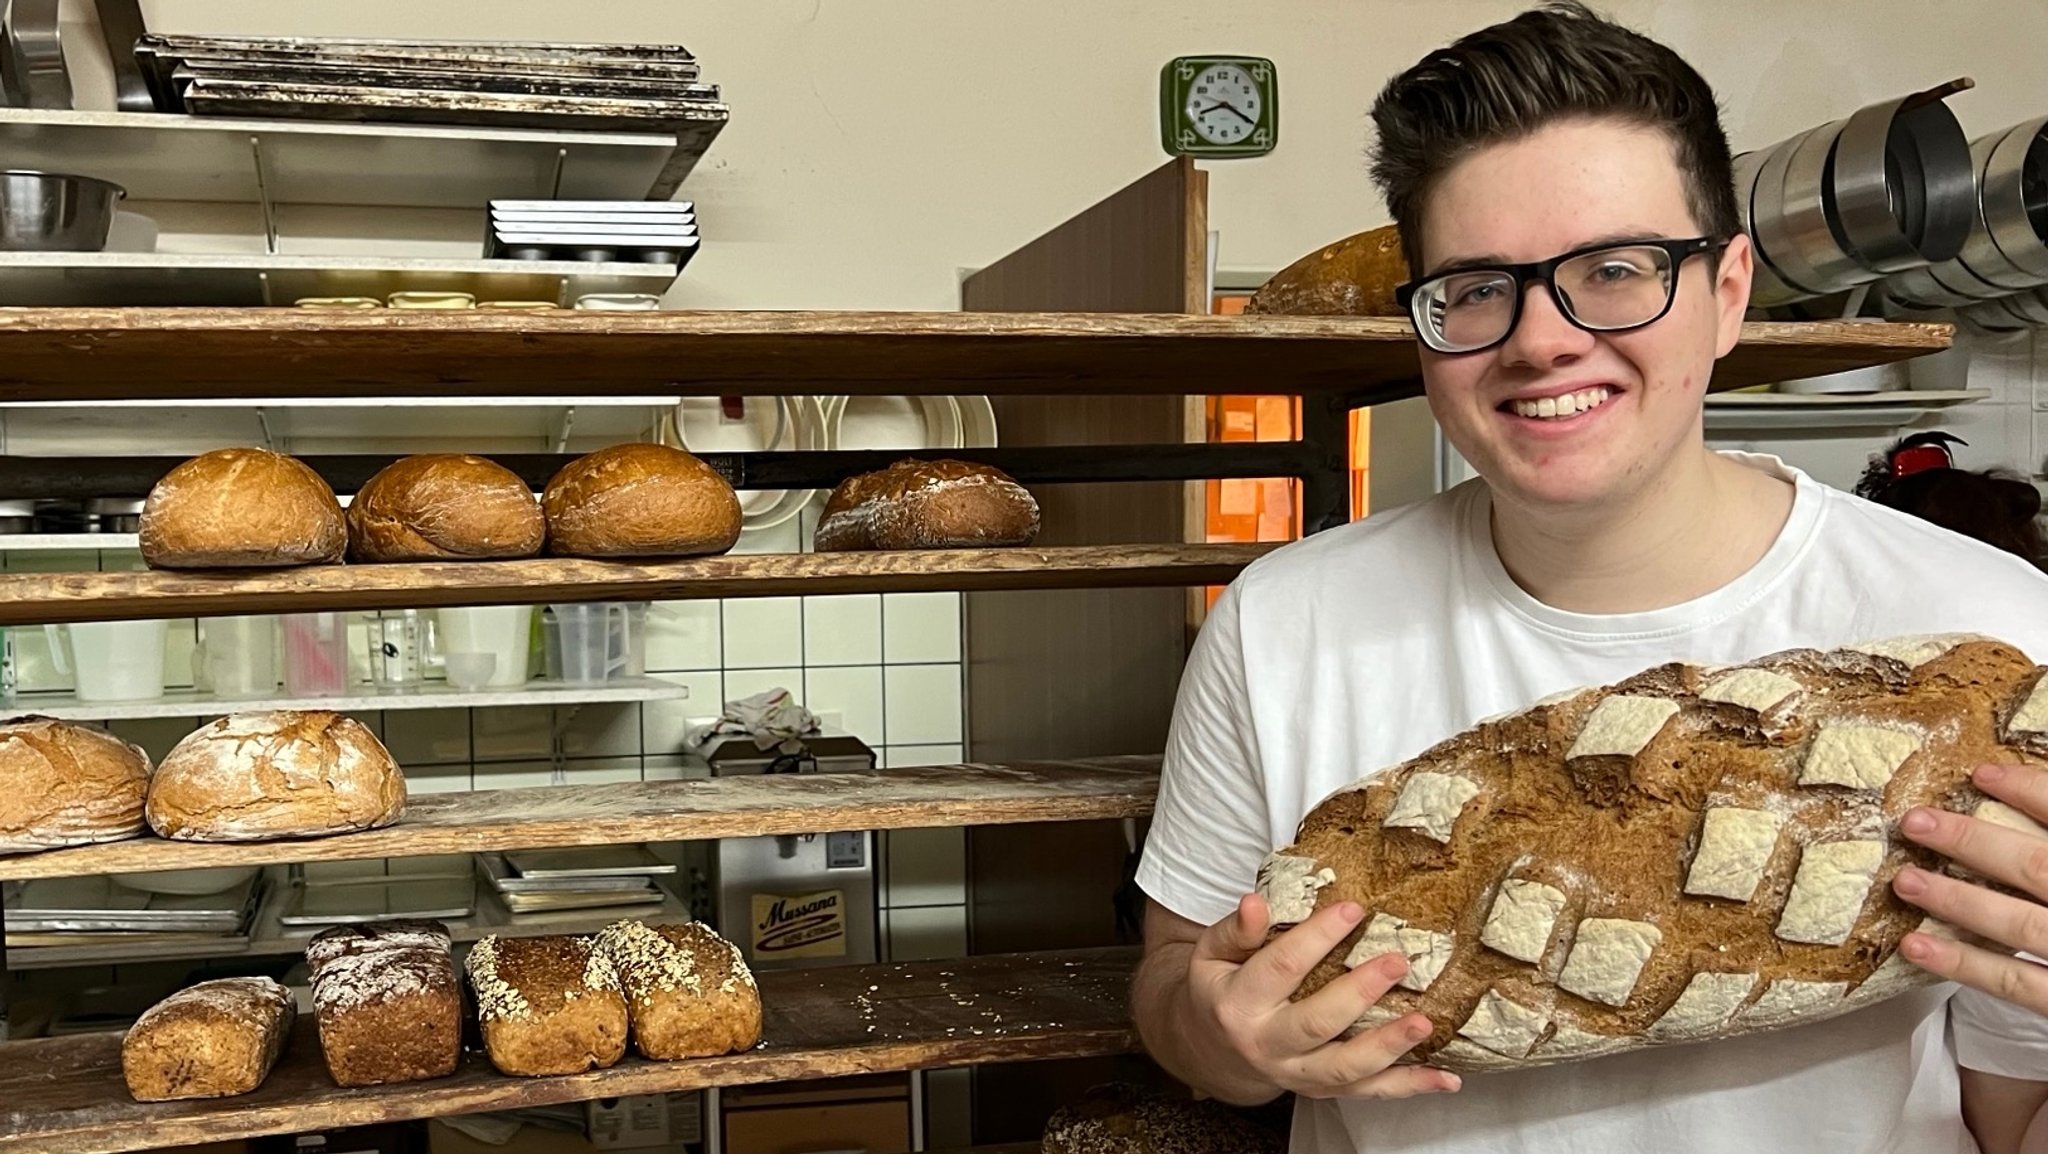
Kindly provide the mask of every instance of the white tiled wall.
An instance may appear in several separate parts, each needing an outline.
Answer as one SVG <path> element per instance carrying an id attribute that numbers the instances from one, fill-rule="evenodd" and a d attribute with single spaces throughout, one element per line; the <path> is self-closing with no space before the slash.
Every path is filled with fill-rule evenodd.
<path id="1" fill-rule="evenodd" d="M 785 687 L 830 726 L 852 732 L 873 746 L 884 767 L 958 762 L 963 750 L 961 603 L 954 592 L 660 602 L 649 607 L 646 671 L 688 687 L 687 700 L 554 708 L 420 709 L 362 715 L 406 769 L 409 791 L 417 793 L 680 778 L 685 733 L 717 715 L 724 701 Z M 881 854 L 885 941 L 892 957 L 906 958 L 965 952 L 964 840 L 958 829 L 885 834 Z M 140 564 L 136 553 L 0 553 L 0 566 L 13 572 L 131 568 Z M 41 629 L 16 635 L 23 693 L 69 688 L 69 679 L 56 673 Z M 112 728 L 160 757 L 206 717 L 116 722 Z M 742 538 L 738 552 L 796 552 L 810 539 L 817 503 L 800 517 Z M 195 622 L 173 621 L 166 653 L 166 684 L 190 686 Z M 359 626 L 352 644 L 358 680 L 367 680 L 367 638 Z M 552 756 L 558 733 L 563 757 L 558 771 Z"/>

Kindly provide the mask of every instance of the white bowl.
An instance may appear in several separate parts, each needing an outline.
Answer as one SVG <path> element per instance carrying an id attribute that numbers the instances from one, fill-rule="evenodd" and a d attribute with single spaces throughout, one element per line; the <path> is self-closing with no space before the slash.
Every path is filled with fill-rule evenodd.
<path id="1" fill-rule="evenodd" d="M 206 869 L 167 870 L 111 875 L 114 883 L 136 891 L 173 895 L 196 896 L 216 894 L 232 889 L 256 874 L 258 866 Z"/>
<path id="2" fill-rule="evenodd" d="M 962 412 L 954 398 L 947 396 L 835 396 L 824 399 L 827 446 L 840 450 L 879 449 L 901 450 L 913 453 L 961 448 L 964 444 Z"/>

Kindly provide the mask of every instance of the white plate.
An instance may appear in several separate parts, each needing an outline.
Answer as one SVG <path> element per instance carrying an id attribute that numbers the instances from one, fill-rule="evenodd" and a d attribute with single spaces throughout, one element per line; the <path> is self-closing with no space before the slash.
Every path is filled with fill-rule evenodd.
<path id="1" fill-rule="evenodd" d="M 962 427 L 962 446 L 978 448 L 995 447 L 999 444 L 996 416 L 992 404 L 986 396 L 974 395 L 954 397 L 959 411 Z"/>
<path id="2" fill-rule="evenodd" d="M 825 399 L 827 442 L 829 448 L 852 450 L 889 449 L 913 452 L 958 449 L 964 445 L 962 413 L 954 398 L 942 396 L 836 396 Z"/>
<path id="3" fill-rule="evenodd" d="M 739 398 L 742 411 L 738 420 L 727 416 L 721 397 L 685 397 L 674 409 L 675 434 L 682 447 L 696 453 L 814 450 L 827 447 L 825 414 L 818 398 L 805 396 Z M 813 490 L 742 490 L 739 494 L 743 516 L 742 531 L 765 529 L 795 516 L 813 495 Z"/>

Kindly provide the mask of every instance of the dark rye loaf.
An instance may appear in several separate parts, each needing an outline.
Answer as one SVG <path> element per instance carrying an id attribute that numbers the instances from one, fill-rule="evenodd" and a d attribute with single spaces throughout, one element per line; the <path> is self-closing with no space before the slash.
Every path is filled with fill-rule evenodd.
<path id="1" fill-rule="evenodd" d="M 1612 686 L 1574 691 L 1477 726 L 1314 807 L 1292 844 L 1266 859 L 1259 881 L 1279 923 L 1299 922 L 1316 908 L 1351 899 L 1366 909 L 1366 921 L 1313 971 L 1297 996 L 1307 996 L 1352 965 L 1395 951 L 1410 958 L 1410 975 L 1359 1022 L 1360 1029 L 1419 1010 L 1437 1029 L 1406 1058 L 1458 1071 L 1535 1066 L 1658 1045 L 1726 1037 L 1826 1019 L 1935 980 L 1894 954 L 1911 929 L 1954 934 L 1890 892 L 1890 879 L 1908 863 L 1941 870 L 1946 860 L 1903 839 L 1895 825 L 1915 805 L 1930 805 L 2040 832 L 2025 816 L 1978 793 L 1969 776 L 1983 762 L 2042 761 L 2048 753 L 2048 691 L 2039 668 L 2011 645 L 1963 635 L 1901 639 L 1827 652 L 1790 651 L 1726 669 L 1667 664 Z"/>

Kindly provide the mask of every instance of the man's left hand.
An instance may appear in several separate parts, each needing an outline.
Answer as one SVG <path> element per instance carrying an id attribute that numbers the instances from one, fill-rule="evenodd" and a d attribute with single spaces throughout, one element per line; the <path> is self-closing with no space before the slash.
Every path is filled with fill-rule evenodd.
<path id="1" fill-rule="evenodd" d="M 2040 1013 L 2048 1014 L 2048 967 L 2013 956 L 2017 951 L 2048 959 L 2048 839 L 1971 817 L 1920 806 L 1904 816 L 1899 827 L 1908 838 L 1989 879 L 2003 883 L 2024 896 L 2003 894 L 1977 883 L 1909 866 L 1893 878 L 1894 892 L 1946 922 L 2010 948 L 2004 951 L 1970 945 L 1922 932 L 1909 933 L 1900 944 L 1903 956 L 1924 969 Z M 1991 765 L 1978 768 L 1973 780 L 1984 792 L 2048 826 L 2048 771 L 2025 766 Z"/>

